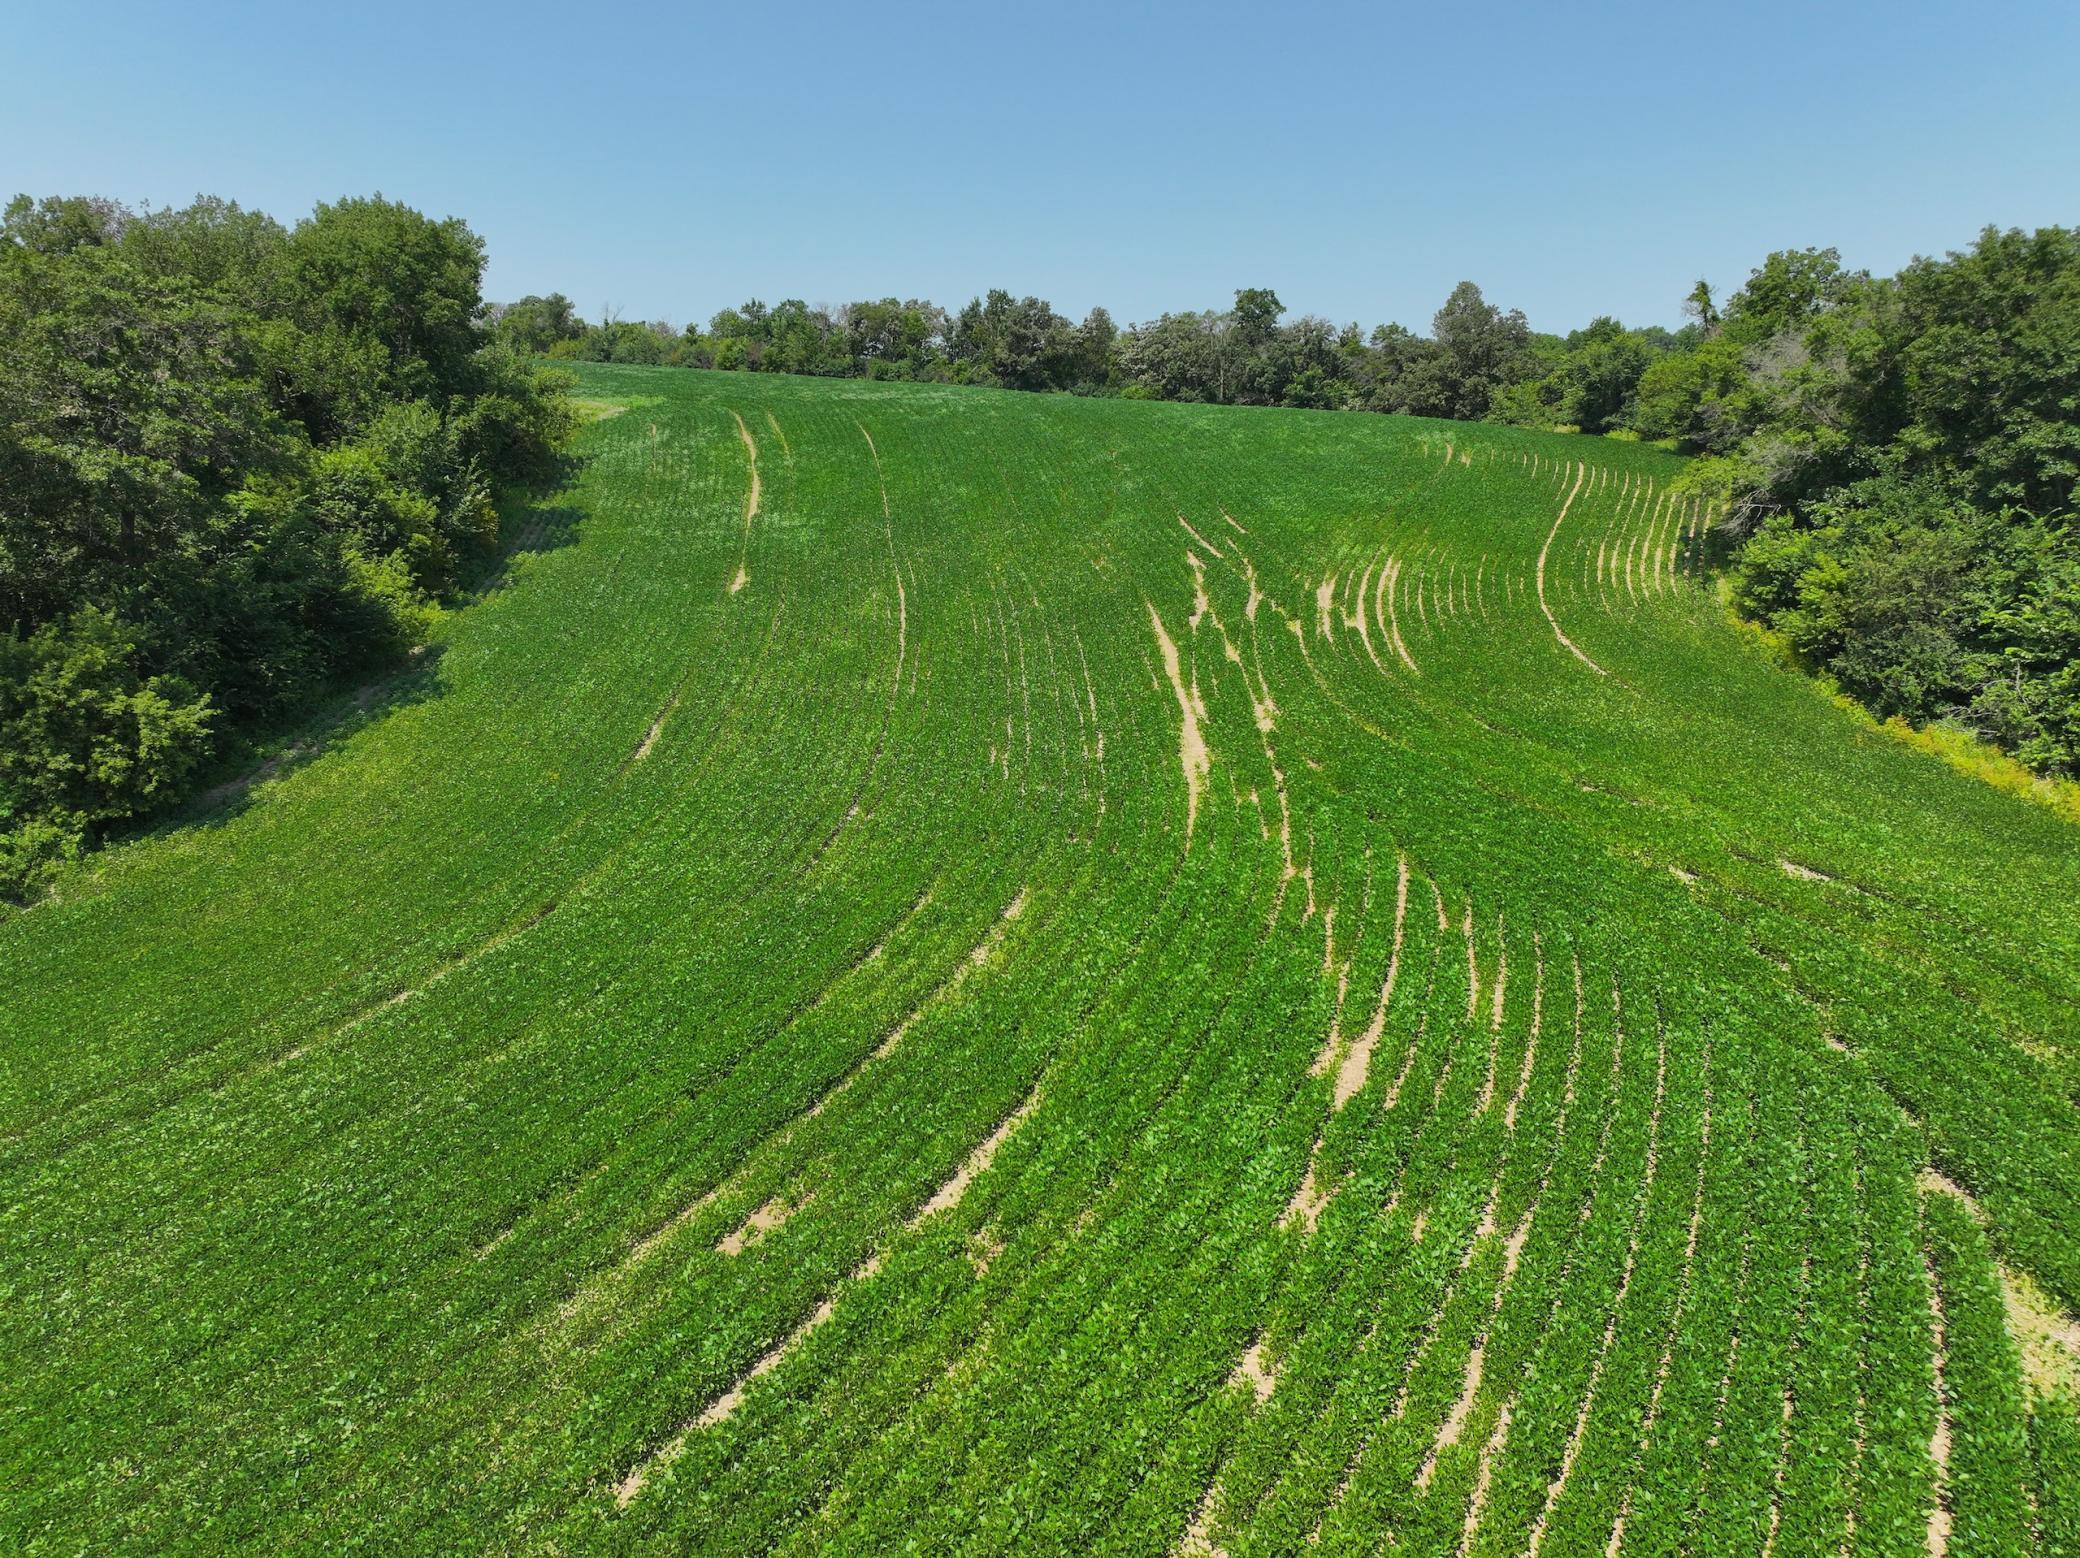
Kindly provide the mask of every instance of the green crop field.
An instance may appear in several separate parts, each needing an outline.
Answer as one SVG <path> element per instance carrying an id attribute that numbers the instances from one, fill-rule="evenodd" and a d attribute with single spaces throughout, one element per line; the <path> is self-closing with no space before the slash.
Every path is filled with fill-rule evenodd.
<path id="1" fill-rule="evenodd" d="M 56 897 L 0 924 L 0 1538 L 8 1548 L 1057 1552 L 2004 1553 L 2080 1545 L 2075 1309 L 2080 1288 L 2080 832 L 1857 721 L 1728 619 L 1702 566 L 1702 509 L 1670 489 L 1682 462 L 1646 446 L 1453 423 L 588 366 L 582 474 L 518 522 L 501 582 L 299 761 L 61 879 Z"/>

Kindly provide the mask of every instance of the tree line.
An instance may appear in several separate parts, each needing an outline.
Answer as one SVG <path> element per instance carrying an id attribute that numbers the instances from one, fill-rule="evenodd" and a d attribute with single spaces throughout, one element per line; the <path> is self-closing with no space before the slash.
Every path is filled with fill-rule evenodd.
<path id="1" fill-rule="evenodd" d="M 1844 268 L 1833 248 L 1773 252 L 1722 304 L 1701 280 L 1687 297 L 1682 328 L 1629 328 L 1607 315 L 1565 336 L 1533 333 L 1521 312 L 1491 304 L 1471 281 L 1455 287 L 1422 336 L 1394 323 L 1370 329 L 1287 312 L 1271 289 L 1239 289 L 1229 309 L 1169 314 L 1122 330 L 1102 307 L 1075 322 L 1041 299 L 994 290 L 951 314 L 928 301 L 885 299 L 832 308 L 752 302 L 716 313 L 706 327 L 580 319 L 566 296 L 530 297 L 492 312 L 492 331 L 520 352 L 562 358 L 948 382 L 1136 398 L 1402 413 L 1643 439 L 1701 457 L 1686 479 L 1726 506 L 1721 544 L 1736 604 L 1880 716 L 1954 725 L 2050 775 L 2080 775 L 2080 536 L 2074 487 L 2080 468 L 2080 234 L 2057 227 L 2028 232 L 1987 229 L 1970 248 L 1881 277 Z"/>
<path id="2" fill-rule="evenodd" d="M 717 312 L 703 329 L 607 318 L 588 324 L 565 295 L 530 296 L 492 310 L 493 331 L 519 351 L 565 359 L 967 384 L 1017 389 L 1226 404 L 1362 410 L 1466 419 L 1492 417 L 1542 426 L 1564 424 L 1599 434 L 1624 425 L 1632 391 L 1646 364 L 1697 339 L 1698 327 L 1628 329 L 1608 317 L 1566 337 L 1534 334 L 1521 312 L 1491 305 L 1472 281 L 1455 287 L 1424 337 L 1393 323 L 1370 330 L 1310 315 L 1286 321 L 1284 306 L 1271 288 L 1239 289 L 1231 308 L 1171 314 L 1122 329 L 1102 306 L 1076 322 L 1042 299 L 993 290 L 952 313 L 926 300 L 886 298 L 832 307 L 753 301 Z"/>
<path id="3" fill-rule="evenodd" d="M 350 672 L 391 661 L 419 641 L 498 530 L 501 490 L 552 478 L 572 419 L 566 375 L 541 367 L 487 329 L 481 292 L 484 245 L 460 220 L 437 221 L 379 196 L 323 205 L 292 227 L 213 198 L 176 210 L 136 211 L 103 199 L 18 197 L 0 219 L 0 893 L 20 895 L 105 830 L 178 802 L 231 736 L 294 710 Z"/>

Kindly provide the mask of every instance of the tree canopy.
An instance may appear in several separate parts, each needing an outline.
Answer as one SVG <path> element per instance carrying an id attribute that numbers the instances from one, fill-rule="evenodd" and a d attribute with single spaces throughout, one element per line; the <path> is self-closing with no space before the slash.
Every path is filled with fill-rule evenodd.
<path id="1" fill-rule="evenodd" d="M 17 197 L 0 220 L 0 891 L 17 891 L 100 830 L 174 801 L 231 730 L 289 706 L 340 674 L 395 653 L 422 633 L 436 602 L 458 584 L 463 559 L 497 533 L 497 488 L 551 476 L 570 417 L 560 382 L 490 337 L 482 323 L 482 244 L 460 220 L 436 221 L 379 196 L 322 206 L 292 229 L 218 199 L 142 214 L 102 199 Z"/>

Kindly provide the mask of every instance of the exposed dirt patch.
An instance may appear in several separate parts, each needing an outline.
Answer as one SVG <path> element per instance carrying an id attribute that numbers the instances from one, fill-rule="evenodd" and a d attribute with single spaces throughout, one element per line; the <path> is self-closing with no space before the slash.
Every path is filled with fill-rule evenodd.
<path id="1" fill-rule="evenodd" d="M 2022 1356 L 2025 1381 L 2034 1397 L 2080 1399 L 2080 1325 L 2025 1272 L 2000 1268 L 2008 1326 Z"/>
<path id="2" fill-rule="evenodd" d="M 743 1224 L 726 1235 L 716 1246 L 719 1253 L 728 1256 L 738 1256 L 750 1245 L 784 1225 L 805 1202 L 791 1202 L 784 1194 L 775 1196 L 753 1211 Z"/>
<path id="3" fill-rule="evenodd" d="M 1935 1467 L 1935 1495 L 1925 1533 L 1925 1549 L 1932 1558 L 1946 1554 L 1951 1530 L 1951 1514 L 1947 1506 L 1951 1449 L 1949 1393 L 1945 1375 L 1946 1338 L 1945 1315 L 1933 1265 L 1924 1252 L 1924 1263 L 1929 1285 L 1932 1328 L 1932 1363 L 1938 1406 L 1937 1418 L 1929 1446 L 1929 1456 Z"/>
<path id="4" fill-rule="evenodd" d="M 1438 1457 L 1445 1449 L 1458 1442 L 1470 1417 L 1482 1383 L 1484 1360 L 1484 1340 L 1477 1340 L 1471 1348 L 1466 1367 L 1462 1391 L 1449 1412 L 1430 1451 L 1417 1475 L 1416 1486 L 1420 1489 L 1427 1489 L 1432 1479 Z"/>
<path id="5" fill-rule="evenodd" d="M 1406 854 L 1398 858 L 1395 916 L 1388 968 L 1368 1026 L 1346 1054 L 1338 1070 L 1332 1096 L 1332 1110 L 1340 1111 L 1363 1086 L 1370 1067 L 1371 1058 L 1383 1033 L 1388 1007 L 1396 980 L 1403 943 L 1410 872 Z"/>
<path id="6" fill-rule="evenodd" d="M 1385 671 L 1371 640 L 1368 619 L 1370 611 L 1371 582 L 1375 566 L 1368 564 L 1362 576 L 1356 577 L 1355 588 L 1350 591 L 1351 599 L 1344 612 L 1343 626 L 1347 629 L 1355 629 L 1359 634 L 1366 654 L 1376 670 Z"/>
<path id="7" fill-rule="evenodd" d="M 1526 1047 L 1513 1093 L 1505 1106 L 1504 1121 L 1506 1131 L 1513 1134 L 1519 1109 L 1536 1061 L 1542 1026 L 1543 976 L 1542 934 L 1534 929 L 1534 957 L 1532 1011 Z"/>
<path id="8" fill-rule="evenodd" d="M 761 506 L 762 484 L 759 470 L 757 445 L 751 431 L 740 414 L 732 410 L 731 414 L 735 423 L 749 463 L 750 479 L 744 505 L 744 517 L 747 523 L 757 516 Z"/>
<path id="9" fill-rule="evenodd" d="M 1218 1484 L 1217 1480 L 1208 1484 L 1189 1524 L 1176 1550 L 1179 1558 L 1228 1558 L 1227 1550 L 1211 1541 L 1214 1508 Z"/>
<path id="10" fill-rule="evenodd" d="M 1458 1551 L 1463 1552 L 1471 1551 L 1475 1536 L 1484 1517 L 1496 1461 L 1507 1439 L 1511 1421 L 1511 1404 L 1506 1400 L 1501 1408 L 1495 1425 L 1479 1455 L 1474 1485 L 1463 1525 Z"/>
<path id="11" fill-rule="evenodd" d="M 1228 1385 L 1247 1384 L 1259 1402 L 1267 1400 L 1276 1388 L 1277 1370 L 1268 1361 L 1265 1342 L 1260 1336 L 1244 1353 L 1229 1376 Z"/>
<path id="12" fill-rule="evenodd" d="M 1210 770 L 1210 753 L 1201 730 L 1200 721 L 1204 714 L 1204 706 L 1194 683 L 1189 689 L 1184 680 L 1178 648 L 1166 630 L 1155 607 L 1150 601 L 1147 606 L 1151 623 L 1157 638 L 1165 671 L 1180 708 L 1179 758 L 1187 788 L 1187 847 L 1191 839 L 1203 787 Z"/>
<path id="13" fill-rule="evenodd" d="M 1397 656 L 1410 672 L 1420 674 L 1420 669 L 1410 653 L 1400 630 L 1395 600 L 1402 574 L 1401 560 L 1389 558 L 1375 593 L 1375 612 L 1383 602 L 1384 608 L 1384 624 Z"/>
<path id="14" fill-rule="evenodd" d="M 646 758 L 654 748 L 669 717 L 678 705 L 678 694 L 676 689 L 669 697 L 649 726 L 645 734 L 632 754 L 630 763 L 639 762 Z"/>
<path id="15" fill-rule="evenodd" d="M 1996 1261 L 1995 1267 L 2002 1289 L 2007 1327 L 2022 1357 L 2025 1381 L 2035 1397 L 2064 1395 L 2080 1399 L 2080 1324 L 2027 1273 Z M 1917 1176 L 1917 1186 L 1923 1194 L 1943 1194 L 1957 1199 L 1981 1227 L 1991 1226 L 1990 1216 L 1972 1194 L 1952 1178 L 1932 1167 L 1924 1167 Z"/>
<path id="16" fill-rule="evenodd" d="M 1306 1232 L 1312 1235 L 1331 1197 L 1332 1191 L 1321 1184 L 1317 1164 L 1311 1160 L 1307 1170 L 1277 1222 L 1280 1227 L 1290 1226 L 1297 1218 L 1303 1224 Z"/>
<path id="17" fill-rule="evenodd" d="M 734 596 L 748 584 L 748 547 L 752 523 L 760 508 L 762 487 L 756 442 L 748 426 L 740 414 L 730 410 L 749 462 L 749 483 L 744 503 L 743 528 L 739 566 L 729 586 L 729 593 Z"/>

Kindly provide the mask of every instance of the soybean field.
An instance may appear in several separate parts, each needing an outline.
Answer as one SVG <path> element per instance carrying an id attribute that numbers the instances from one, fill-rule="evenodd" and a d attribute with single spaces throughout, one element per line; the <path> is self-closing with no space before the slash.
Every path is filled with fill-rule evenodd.
<path id="1" fill-rule="evenodd" d="M 0 1538 L 13 1550 L 1290 1553 L 2007 1553 L 2080 1547 L 2080 832 L 1857 721 L 1728 618 L 1707 563 L 1713 514 L 1674 485 L 1684 463 L 1640 444 L 1417 420 L 581 364 L 590 421 L 571 485 L 518 518 L 498 584 L 277 768 L 62 878 L 55 897 L 0 923 Z"/>

